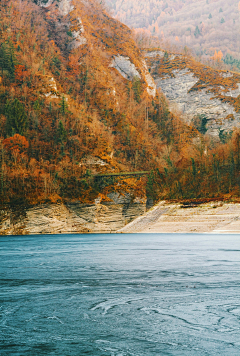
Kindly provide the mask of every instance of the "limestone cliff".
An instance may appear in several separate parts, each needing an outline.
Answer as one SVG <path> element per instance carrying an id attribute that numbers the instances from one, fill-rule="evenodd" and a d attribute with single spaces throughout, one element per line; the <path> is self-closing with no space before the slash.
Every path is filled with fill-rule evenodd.
<path id="1" fill-rule="evenodd" d="M 219 135 L 219 130 L 230 131 L 240 126 L 240 74 L 233 72 L 215 70 L 193 60 L 180 55 L 169 54 L 160 50 L 145 52 L 145 56 L 158 89 L 159 87 L 169 100 L 170 108 L 180 110 L 188 122 L 194 121 L 197 116 L 205 116 L 207 123 L 206 128 L 208 133 L 212 135 Z"/>
<path id="2" fill-rule="evenodd" d="M 130 195 L 122 196 L 115 194 L 110 194 L 112 202 L 101 203 L 96 201 L 95 204 L 83 204 L 76 202 L 56 204 L 44 204 L 30 207 L 18 206 L 10 207 L 0 210 L 0 234 L 5 235 L 40 234 L 78 233 L 106 233 L 115 232 L 123 227 L 137 217 L 145 213 L 146 209 L 146 200 L 132 200 Z"/>

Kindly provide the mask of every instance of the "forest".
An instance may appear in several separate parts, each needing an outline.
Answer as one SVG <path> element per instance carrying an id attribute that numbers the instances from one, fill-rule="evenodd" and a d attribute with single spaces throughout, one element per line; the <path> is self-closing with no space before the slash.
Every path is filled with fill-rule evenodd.
<path id="1" fill-rule="evenodd" d="M 140 69 L 142 61 L 141 52 L 134 41 L 132 32 L 129 28 L 110 16 L 102 5 L 92 0 L 74 3 L 74 10 L 61 14 L 59 2 L 54 2 L 46 8 L 31 1 L 2 0 L 0 5 L 0 205 L 34 204 L 75 200 L 85 203 L 92 203 L 97 198 L 108 200 L 108 193 L 114 191 L 121 193 L 130 192 L 133 197 L 146 195 L 156 201 L 163 199 L 204 199 L 209 198 L 238 199 L 240 192 L 240 134 L 239 130 L 220 136 L 220 140 L 207 136 L 200 125 L 189 126 L 169 111 L 166 97 L 159 91 L 154 98 L 148 94 L 144 78 L 135 77 L 131 80 L 125 79 L 110 65 L 114 55 L 127 56 Z M 149 175 L 141 177 L 107 177 L 97 180 L 95 175 L 103 173 L 132 172 L 149 171 Z M 76 46 L 76 33 L 82 33 L 80 46 Z"/>
<path id="2" fill-rule="evenodd" d="M 235 61 L 240 61 L 240 54 L 239 21 L 240 4 L 239 0 L 232 0 L 230 3 L 223 0 L 164 0 L 146 0 L 139 2 L 132 0 L 105 0 L 113 16 L 132 28 L 139 41 L 139 45 L 147 46 L 153 42 L 153 36 L 160 41 L 162 48 L 174 52 L 182 50 L 185 46 L 191 50 L 192 54 L 200 60 L 207 60 L 214 55 L 214 51 L 222 51 L 224 58 L 231 55 Z M 231 68 L 239 70 L 237 64 Z"/>

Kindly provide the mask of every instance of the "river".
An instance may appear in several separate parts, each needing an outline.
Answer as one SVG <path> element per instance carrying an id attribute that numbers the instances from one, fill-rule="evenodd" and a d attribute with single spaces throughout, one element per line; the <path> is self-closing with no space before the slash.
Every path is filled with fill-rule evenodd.
<path id="1" fill-rule="evenodd" d="M 240 235 L 188 234 L 92 234 L 84 235 L 0 236 L 0 355 L 41 355 L 78 356 L 86 355 L 97 356 L 133 356 L 168 355 L 190 356 L 217 355 L 229 356 L 240 355 Z"/>

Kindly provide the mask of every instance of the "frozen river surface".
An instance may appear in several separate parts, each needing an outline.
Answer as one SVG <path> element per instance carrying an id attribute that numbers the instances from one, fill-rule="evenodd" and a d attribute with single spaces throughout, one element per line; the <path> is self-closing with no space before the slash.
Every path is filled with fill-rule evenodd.
<path id="1" fill-rule="evenodd" d="M 0 355 L 41 355 L 78 356 L 86 355 L 97 356 L 140 356 L 157 355 L 202 356 L 207 355 L 240 356 L 240 235 L 155 234 L 109 235 L 76 235 L 0 237 Z"/>

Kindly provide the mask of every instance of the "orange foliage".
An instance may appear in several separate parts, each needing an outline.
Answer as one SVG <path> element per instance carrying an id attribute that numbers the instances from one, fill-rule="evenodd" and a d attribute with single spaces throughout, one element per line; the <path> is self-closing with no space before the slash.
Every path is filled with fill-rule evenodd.
<path id="1" fill-rule="evenodd" d="M 80 71 L 79 66 L 80 66 L 78 57 L 73 55 L 74 54 L 70 54 L 69 58 L 68 67 L 69 65 L 70 72 L 72 75 L 76 75 L 79 74 Z"/>
<path id="2" fill-rule="evenodd" d="M 16 65 L 15 68 L 15 77 L 16 81 L 21 82 L 21 83 L 25 80 L 28 75 L 29 74 L 24 65 Z"/>
<path id="3" fill-rule="evenodd" d="M 212 58 L 214 61 L 220 62 L 222 60 L 223 56 L 223 54 L 221 50 L 217 52 L 216 49 L 214 55 Z"/>
<path id="4" fill-rule="evenodd" d="M 4 148 L 8 151 L 12 152 L 15 151 L 22 152 L 26 151 L 29 146 L 29 144 L 25 137 L 18 134 L 16 134 L 12 137 L 10 137 L 3 140 L 3 142 Z"/>
<path id="5" fill-rule="evenodd" d="M 182 166 L 191 167 L 191 155 L 196 156 L 193 140 L 199 134 L 193 128 L 188 126 L 177 117 L 170 113 L 163 97 L 158 93 L 156 98 L 149 97 L 142 64 L 143 57 L 135 43 L 130 29 L 109 15 L 100 4 L 92 0 L 84 1 L 72 0 L 75 7 L 67 16 L 62 16 L 54 4 L 46 9 L 25 0 L 4 0 L 10 6 L 4 7 L 0 1 L 1 19 L 5 25 L 0 27 L 0 45 L 12 43 L 11 51 L 16 58 L 15 75 L 10 76 L 7 70 L 2 72 L 4 95 L 0 95 L 0 104 L 8 109 L 8 117 L 0 116 L 1 139 L 5 151 L 4 162 L 7 172 L 4 177 L 5 191 L 9 192 L 7 197 L 0 193 L 0 200 L 16 197 L 16 192 L 32 202 L 39 201 L 43 197 L 52 201 L 61 197 L 65 199 L 76 199 L 86 202 L 93 201 L 99 193 L 105 195 L 112 190 L 138 192 L 139 185 L 144 188 L 146 183 L 144 179 L 140 184 L 134 179 L 118 179 L 116 183 L 101 182 L 98 187 L 93 177 L 93 173 L 141 170 L 159 170 L 159 178 L 169 162 L 175 175 L 179 171 L 172 168 L 177 162 L 182 178 L 189 173 L 180 170 Z M 173 69 L 189 66 L 199 80 L 195 88 L 197 91 L 212 82 L 217 93 L 218 86 L 236 88 L 237 76 L 223 78 L 217 71 L 204 68 L 184 57 L 177 57 L 172 61 L 159 59 L 163 75 L 174 75 Z M 121 76 L 117 70 L 110 67 L 113 57 L 118 55 L 128 57 L 135 66 L 141 75 L 141 79 L 130 81 Z M 17 134 L 6 139 L 8 133 L 14 132 L 14 123 L 25 123 L 26 137 Z M 89 165 L 88 169 L 84 169 L 84 160 L 90 156 L 103 159 L 105 164 L 98 166 Z M 74 47 L 73 31 L 78 31 L 85 39 L 78 48 Z M 144 43 L 151 42 L 149 30 L 140 30 L 137 34 Z M 161 182 L 155 192 L 167 191 L 172 183 L 175 187 L 178 177 L 168 182 L 160 190 Z M 9 103 L 15 103 L 12 112 Z M 158 33 L 157 21 L 153 26 Z"/>

